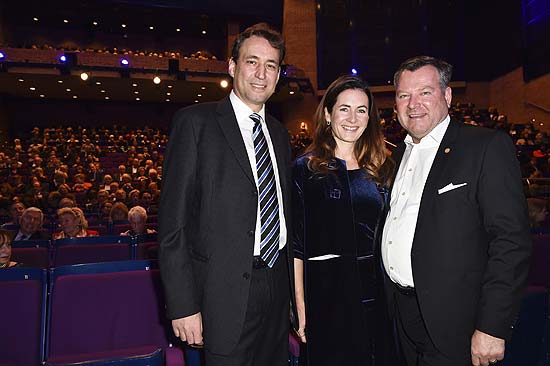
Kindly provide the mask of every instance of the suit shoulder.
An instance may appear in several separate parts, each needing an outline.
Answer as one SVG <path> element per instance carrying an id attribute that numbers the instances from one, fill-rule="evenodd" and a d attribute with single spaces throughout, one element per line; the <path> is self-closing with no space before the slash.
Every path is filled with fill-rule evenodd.
<path id="1" fill-rule="evenodd" d="M 469 139 L 473 141 L 479 140 L 480 141 L 486 141 L 495 139 L 499 139 L 508 140 L 511 142 L 511 138 L 506 132 L 502 130 L 492 129 L 485 127 L 475 126 L 464 124 L 462 126 L 463 135 Z"/>
<path id="2" fill-rule="evenodd" d="M 198 117 L 205 117 L 209 115 L 213 114 L 217 107 L 219 102 L 208 102 L 193 105 L 181 108 L 175 113 L 173 119 L 173 123 L 178 123 L 181 121 L 192 120 Z"/>

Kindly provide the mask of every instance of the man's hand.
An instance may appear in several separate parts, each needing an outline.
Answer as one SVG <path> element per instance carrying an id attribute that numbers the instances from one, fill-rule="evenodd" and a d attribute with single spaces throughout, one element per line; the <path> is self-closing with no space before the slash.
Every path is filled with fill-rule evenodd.
<path id="1" fill-rule="evenodd" d="M 471 350 L 472 364 L 475 366 L 485 366 L 496 363 L 498 361 L 504 359 L 505 344 L 505 340 L 491 336 L 476 329 L 471 340 Z"/>
<path id="2" fill-rule="evenodd" d="M 203 331 L 202 324 L 202 318 L 200 312 L 190 316 L 182 318 L 172 320 L 172 326 L 175 336 L 186 342 L 190 345 L 202 346 L 203 342 L 202 331 Z"/>

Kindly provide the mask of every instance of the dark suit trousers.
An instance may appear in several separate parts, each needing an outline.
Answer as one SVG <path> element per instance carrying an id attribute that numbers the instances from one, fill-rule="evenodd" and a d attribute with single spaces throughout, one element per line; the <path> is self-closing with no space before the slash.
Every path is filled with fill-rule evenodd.
<path id="1" fill-rule="evenodd" d="M 394 314 L 401 355 L 404 360 L 403 364 L 407 366 L 471 366 L 471 358 L 469 352 L 463 353 L 463 357 L 450 357 L 441 353 L 434 345 L 427 331 L 419 306 L 416 293 L 408 293 L 402 290 L 386 276 L 386 290 L 394 307 Z"/>
<path id="2" fill-rule="evenodd" d="M 205 349 L 205 360 L 206 366 L 283 366 L 288 365 L 288 348 L 290 293 L 286 248 L 281 251 L 278 259 L 272 268 L 253 269 L 250 278 L 251 283 L 246 314 L 242 332 L 236 347 L 230 355 L 220 355 L 214 354 Z"/>

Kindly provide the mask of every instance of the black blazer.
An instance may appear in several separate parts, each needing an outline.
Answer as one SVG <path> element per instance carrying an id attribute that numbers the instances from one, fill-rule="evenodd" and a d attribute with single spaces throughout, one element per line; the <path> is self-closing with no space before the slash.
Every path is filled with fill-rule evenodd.
<path id="1" fill-rule="evenodd" d="M 201 311 L 203 317 L 204 339 L 212 353 L 228 354 L 237 343 L 243 326 L 247 305 L 253 254 L 258 198 L 257 189 L 246 150 L 230 100 L 226 97 L 219 102 L 194 105 L 180 110 L 174 117 L 164 165 L 163 185 L 159 215 L 160 263 L 167 304 L 167 314 L 170 319 L 185 317 Z M 293 261 L 290 222 L 290 148 L 288 132 L 280 123 L 271 116 L 267 116 L 266 121 L 275 152 L 283 196 L 283 202 L 288 236 L 287 245 L 290 285 L 293 286 Z"/>
<path id="2" fill-rule="evenodd" d="M 475 329 L 503 339 L 510 339 L 517 316 L 527 276 L 531 247 L 526 202 L 522 187 L 520 171 L 515 148 L 507 134 L 500 131 L 466 125 L 452 119 L 437 152 L 426 182 L 420 205 L 411 254 L 413 276 L 420 308 L 428 331 L 437 348 L 446 354 L 455 354 L 460 350 L 470 349 L 470 340 Z M 451 183 L 467 185 L 442 193 L 437 191 Z M 399 166 L 405 147 L 403 143 L 393 155 Z"/>

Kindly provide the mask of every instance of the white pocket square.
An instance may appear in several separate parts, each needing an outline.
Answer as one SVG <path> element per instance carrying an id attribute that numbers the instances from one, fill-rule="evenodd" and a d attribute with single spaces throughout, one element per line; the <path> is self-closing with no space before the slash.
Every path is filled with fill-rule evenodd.
<path id="1" fill-rule="evenodd" d="M 438 194 L 442 194 L 455 189 L 462 187 L 467 185 L 467 183 L 463 183 L 455 185 L 452 183 L 450 183 L 444 187 L 440 189 L 438 189 Z"/>
<path id="2" fill-rule="evenodd" d="M 322 261 L 331 259 L 340 257 L 340 255 L 330 254 L 326 254 L 328 255 L 324 255 L 308 258 L 308 260 L 313 261 Z"/>

